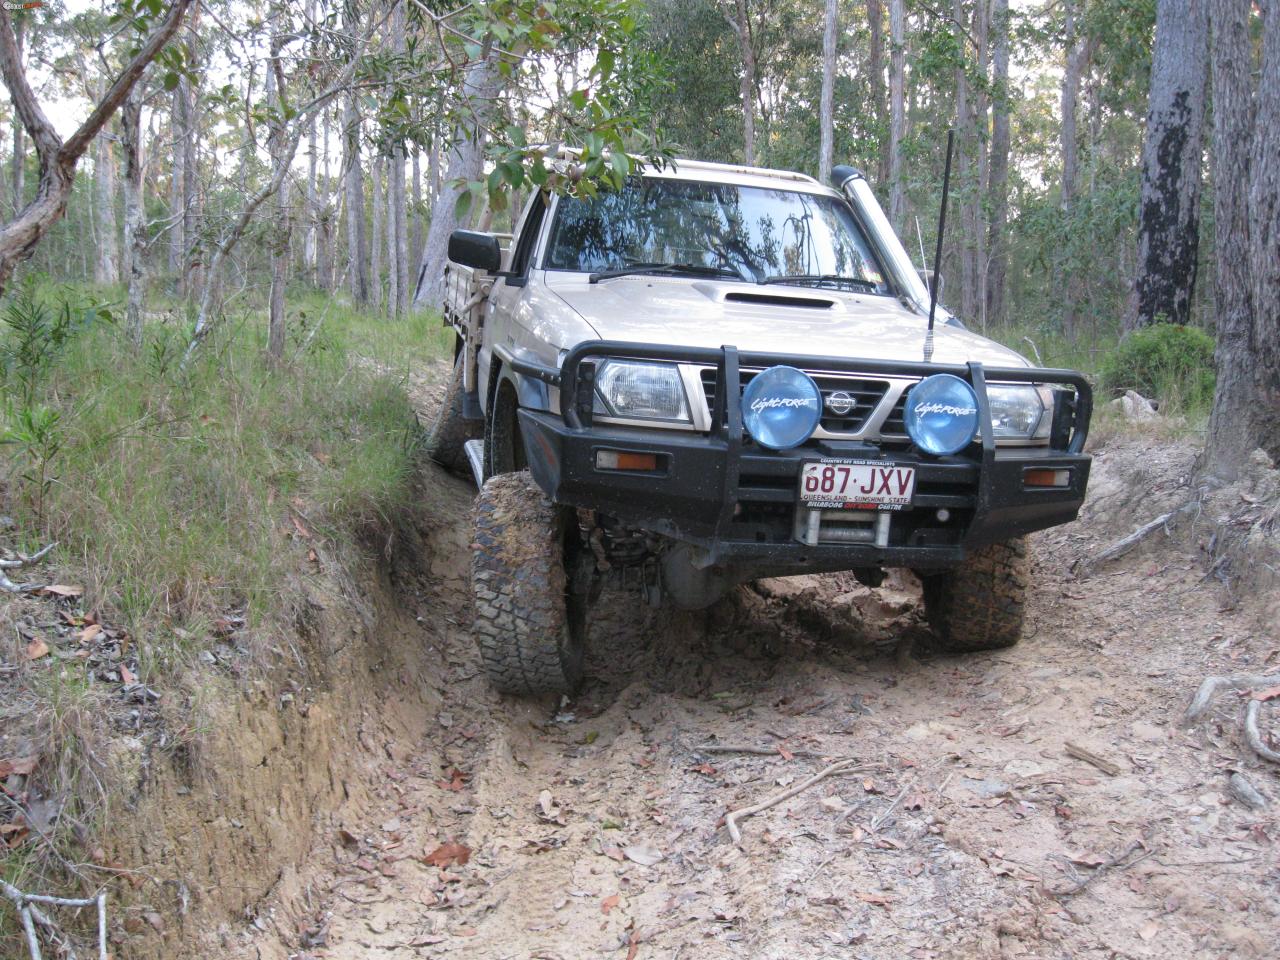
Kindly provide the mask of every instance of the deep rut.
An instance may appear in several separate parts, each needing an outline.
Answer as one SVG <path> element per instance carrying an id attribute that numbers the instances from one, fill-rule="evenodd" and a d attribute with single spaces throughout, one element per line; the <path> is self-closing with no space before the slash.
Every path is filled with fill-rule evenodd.
<path id="1" fill-rule="evenodd" d="M 421 631 L 398 642 L 425 643 L 439 659 L 439 708 L 425 741 L 391 765 L 366 816 L 340 826 L 306 866 L 311 906 L 248 938 L 245 956 L 355 958 L 667 958 L 1140 957 L 1264 955 L 1279 933 L 1274 819 L 1228 801 L 1223 769 L 1242 765 L 1229 725 L 1186 733 L 1173 724 L 1180 705 L 1221 649 L 1262 663 L 1275 644 L 1230 610 L 1193 558 L 1175 551 L 1140 558 L 1081 584 L 1065 580 L 1065 533 L 1039 538 L 1027 641 L 1010 651 L 964 657 L 894 656 L 902 641 L 926 638 L 914 585 L 896 578 L 874 591 L 840 575 L 765 582 L 698 616 L 659 615 L 625 594 L 609 594 L 587 668 L 587 690 L 571 704 L 500 699 L 486 688 L 469 631 L 467 484 L 434 471 L 429 479 L 437 519 L 425 536 L 420 569 L 402 572 L 400 587 Z M 862 773 L 826 781 L 744 824 L 741 850 L 719 828 L 725 811 L 757 801 L 823 767 L 811 754 L 864 760 Z M 1129 868 L 1108 871 L 1075 897 L 1055 897 L 1136 838 L 1146 856 Z M 1066 741 L 1083 743 L 1122 769 L 1113 777 L 1064 754 Z M 751 745 L 769 754 L 700 752 L 706 743 Z M 1245 761 L 1255 782 L 1274 794 L 1275 776 Z M 1086 522 L 1069 533 L 1074 543 L 1091 532 Z"/>

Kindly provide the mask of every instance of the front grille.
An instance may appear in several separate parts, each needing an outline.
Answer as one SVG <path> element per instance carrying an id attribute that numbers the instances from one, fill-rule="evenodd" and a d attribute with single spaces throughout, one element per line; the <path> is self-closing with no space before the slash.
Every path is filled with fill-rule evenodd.
<path id="1" fill-rule="evenodd" d="M 903 438 L 907 436 L 904 420 L 907 391 L 904 390 L 890 413 L 882 424 L 880 430 L 881 436 L 899 438 Z"/>
<path id="2" fill-rule="evenodd" d="M 832 434 L 844 433 L 853 434 L 861 430 L 889 389 L 888 381 L 847 375 L 810 372 L 812 377 L 822 393 L 823 403 L 821 427 Z M 718 371 L 704 368 L 701 372 L 701 382 L 708 409 L 713 411 Z M 832 411 L 829 405 L 832 395 L 845 394 L 853 404 L 846 413 L 838 414 Z M 744 368 L 740 373 L 739 397 L 748 382 L 760 371 Z M 899 415 L 898 432 L 903 432 Z"/>

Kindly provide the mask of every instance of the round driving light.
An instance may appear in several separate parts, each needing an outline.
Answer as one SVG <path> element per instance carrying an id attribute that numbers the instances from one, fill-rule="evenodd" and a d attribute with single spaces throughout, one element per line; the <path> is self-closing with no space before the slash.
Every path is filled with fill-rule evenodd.
<path id="1" fill-rule="evenodd" d="M 904 413 L 904 422 L 908 434 L 917 447 L 925 452 L 936 455 L 954 454 L 968 445 L 977 433 L 978 415 L 976 395 L 970 385 L 956 376 L 945 374 L 938 374 L 927 377 L 908 390 Z"/>
<path id="2" fill-rule="evenodd" d="M 778 450 L 794 448 L 809 438 L 817 427 L 821 416 L 822 398 L 820 390 L 811 378 L 802 371 L 786 366 L 775 366 L 756 375 L 747 385 L 742 396 L 741 405 L 744 425 L 752 437 L 763 446 Z"/>

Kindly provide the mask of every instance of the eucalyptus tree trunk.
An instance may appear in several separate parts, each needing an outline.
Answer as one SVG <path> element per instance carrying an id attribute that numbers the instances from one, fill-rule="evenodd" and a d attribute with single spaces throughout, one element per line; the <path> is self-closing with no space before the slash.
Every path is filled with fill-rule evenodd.
<path id="1" fill-rule="evenodd" d="M 742 59 L 742 72 L 740 80 L 740 97 L 743 114 L 744 164 L 755 165 L 755 105 L 756 67 L 748 7 L 748 0 L 735 0 L 734 14 L 729 17 L 729 22 L 738 40 Z"/>
<path id="2" fill-rule="evenodd" d="M 361 162 L 361 123 L 356 104 L 356 93 L 348 93 L 344 103 L 343 126 L 345 148 L 344 173 L 348 251 L 348 277 L 352 299 L 357 304 L 367 304 L 369 300 L 369 246 L 365 220 L 364 186 Z"/>
<path id="3" fill-rule="evenodd" d="M 15 218 L 25 204 L 25 164 L 27 152 L 25 127 L 15 110 L 12 126 L 13 136 L 13 147 L 11 163 L 11 213 Z M 14 25 L 14 32 L 18 65 L 24 66 L 25 18 L 19 18 Z"/>
<path id="4" fill-rule="evenodd" d="M 276 213 L 272 227 L 271 272 L 267 353 L 270 360 L 277 363 L 283 359 L 286 335 L 285 293 L 288 271 L 289 251 L 292 223 L 290 204 L 289 176 L 281 176 L 276 187 Z M 268 140 L 273 169 L 277 169 L 288 164 L 284 110 L 285 102 L 284 77 L 280 62 L 280 52 L 286 41 L 277 33 L 272 38 L 271 58 L 267 72 L 267 98 L 271 112 L 270 130 Z"/>
<path id="5" fill-rule="evenodd" d="M 387 196 L 388 204 L 388 253 L 389 273 L 388 314 L 397 318 L 402 315 L 407 302 L 408 274 L 408 215 L 405 184 L 406 164 L 404 140 L 393 143 L 388 164 Z M 406 24 L 405 0 L 398 0 L 393 10 L 392 33 L 396 53 L 402 55 L 406 52 L 405 28 Z"/>
<path id="6" fill-rule="evenodd" d="M 313 116 L 309 121 L 307 127 L 307 174 L 305 198 L 305 231 L 303 241 L 303 263 L 311 284 L 319 288 L 318 235 L 318 219 L 320 207 L 318 193 L 318 142 L 317 119 Z M 315 21 L 315 0 L 306 0 L 305 20 L 308 24 Z M 316 52 L 313 45 L 312 52 L 313 57 Z"/>
<path id="7" fill-rule="evenodd" d="M 887 139 L 884 135 L 884 125 L 887 113 L 883 56 L 883 9 L 881 0 L 867 0 L 866 7 L 869 26 L 869 48 L 868 63 L 871 100 L 871 110 L 876 120 L 876 129 L 880 145 L 876 175 L 876 185 L 883 189 L 889 178 L 889 161 L 890 153 Z"/>
<path id="8" fill-rule="evenodd" d="M 315 282 L 318 289 L 331 293 L 333 285 L 333 261 L 335 209 L 330 177 L 330 115 L 328 109 L 320 111 L 321 155 L 315 214 L 316 250 L 316 265 Z"/>
<path id="9" fill-rule="evenodd" d="M 978 317 L 978 280 L 974 249 L 976 225 L 968 198 L 974 193 L 973 157 L 977 143 L 977 131 L 969 81 L 964 65 L 959 65 L 955 71 L 956 152 L 953 167 L 956 191 L 962 195 L 957 242 L 954 247 L 959 268 L 959 296 L 956 302 L 961 318 L 972 323 Z M 962 0 L 953 0 L 953 19 L 957 45 L 961 51 L 967 50 L 967 40 Z"/>
<path id="10" fill-rule="evenodd" d="M 169 229 L 168 260 L 168 271 L 173 280 L 174 292 L 180 296 L 183 292 L 184 264 L 186 247 L 184 234 L 186 219 L 184 211 L 185 200 L 183 167 L 186 155 L 183 116 L 184 102 L 179 88 L 175 87 L 171 94 L 169 134 L 172 150 L 170 166 L 169 213 L 172 223 Z M 244 159 L 244 171 L 248 168 L 248 153 Z"/>
<path id="11" fill-rule="evenodd" d="M 829 182 L 833 161 L 834 135 L 834 89 L 837 53 L 838 27 L 838 0 L 825 0 L 825 11 L 823 41 L 823 68 L 821 89 L 819 122 L 820 132 L 819 170 L 818 179 L 824 184 Z"/>
<path id="12" fill-rule="evenodd" d="M 1060 92 L 1060 109 L 1061 113 L 1060 140 L 1062 163 L 1062 174 L 1060 190 L 1060 206 L 1063 224 L 1068 231 L 1072 229 L 1071 221 L 1074 214 L 1078 181 L 1079 151 L 1077 132 L 1077 111 L 1084 49 L 1079 37 L 1076 0 L 1066 0 L 1064 7 L 1065 60 Z M 1056 283 L 1062 303 L 1062 327 L 1069 337 L 1074 337 L 1077 325 L 1077 311 L 1080 286 L 1076 265 L 1060 259 L 1056 266 Z"/>
<path id="13" fill-rule="evenodd" d="M 445 183 L 478 179 L 483 169 L 483 127 L 496 99 L 500 80 L 490 44 L 486 44 L 481 57 L 467 67 L 461 91 L 464 98 L 473 102 L 478 121 L 471 129 L 455 131 L 455 144 L 448 154 L 448 168 L 444 177 Z M 431 220 L 423 250 L 414 302 L 415 307 L 435 308 L 439 305 L 443 292 L 444 269 L 447 261 L 448 238 L 458 224 L 456 201 L 460 191 L 455 188 L 441 189 L 434 202 Z"/>
<path id="14" fill-rule="evenodd" d="M 178 90 L 183 99 L 183 181 L 184 242 L 183 286 L 189 299 L 198 301 L 203 290 L 204 265 L 200 245 L 200 227 L 203 215 L 200 193 L 199 170 L 199 150 L 201 135 L 201 119 L 198 107 L 198 94 L 191 76 L 184 73 L 179 80 Z M 185 27 L 185 56 L 195 75 L 199 77 L 200 51 L 198 44 L 200 33 L 201 4 L 197 1 L 193 6 L 191 17 Z"/>
<path id="15" fill-rule="evenodd" d="M 198 299 L 202 288 L 203 273 L 199 250 L 199 227 L 202 214 L 199 191 L 198 149 L 200 133 L 200 124 L 196 106 L 196 94 L 191 81 L 184 77 L 178 85 L 184 101 L 183 172 L 184 259 L 183 264 L 183 289 L 191 299 Z M 194 62 L 194 55 L 189 53 L 189 62 Z"/>
<path id="16" fill-rule="evenodd" d="M 115 176 L 110 136 L 105 127 L 95 142 L 94 171 L 95 202 L 98 231 L 97 254 L 94 269 L 95 282 L 101 284 L 114 284 L 120 279 L 119 260 L 119 247 L 117 239 L 117 225 L 114 206 L 115 202 Z M 105 90 L 104 82 L 98 84 L 97 99 L 101 100 Z"/>
<path id="17" fill-rule="evenodd" d="M 441 151 L 438 136 L 433 136 L 428 156 L 427 181 L 427 203 L 433 215 L 435 203 L 439 196 L 441 185 Z"/>
<path id="18" fill-rule="evenodd" d="M 905 185 L 903 181 L 902 144 L 906 132 L 905 91 L 905 0 L 889 0 L 890 36 L 890 121 L 889 144 L 889 219 L 900 235 L 904 231 L 906 218 Z"/>
<path id="19" fill-rule="evenodd" d="M 377 155 L 372 162 L 370 172 L 370 198 L 372 213 L 372 221 L 370 271 L 370 302 L 374 313 L 382 312 L 382 258 L 384 234 L 383 215 L 385 207 L 385 198 L 382 183 L 383 158 Z"/>
<path id="20" fill-rule="evenodd" d="M 1180 324 L 1189 323 L 1197 271 L 1202 147 L 1207 61 L 1208 20 L 1205 0 L 1158 0 L 1147 127 L 1142 159 L 1142 185 L 1139 215 L 1137 272 L 1125 319 L 1125 329 L 1130 330 L 1161 321 Z"/>
<path id="21" fill-rule="evenodd" d="M 1008 236 L 1008 181 L 1010 145 L 1009 32 L 1009 0 L 994 0 L 991 21 L 992 76 L 992 115 L 987 197 L 990 217 L 985 311 L 988 322 L 998 325 L 1005 320 L 1005 298 L 1009 255 Z"/>
<path id="22" fill-rule="evenodd" d="M 424 231 L 422 182 L 421 177 L 420 149 L 415 147 L 412 152 L 411 172 L 412 192 L 412 224 L 407 264 L 417 264 L 420 260 Z M 413 281 L 406 272 L 407 282 L 406 297 L 413 296 L 409 289 Z"/>
<path id="23" fill-rule="evenodd" d="M 1272 3 L 1265 14 L 1261 69 L 1255 98 L 1250 32 L 1250 0 L 1208 0 L 1212 40 L 1214 217 L 1216 242 L 1215 296 L 1217 385 L 1200 471 L 1228 480 L 1236 478 L 1254 449 L 1262 447 L 1275 461 L 1280 460 L 1280 346 L 1280 303 L 1275 292 L 1280 288 L 1280 265 L 1275 251 L 1280 247 L 1280 10 Z"/>
<path id="24" fill-rule="evenodd" d="M 145 283 L 144 260 L 146 237 L 143 221 L 143 169 L 141 161 L 141 96 L 136 87 L 121 107 L 121 139 L 123 158 L 124 228 L 123 271 L 126 284 L 126 327 L 128 338 L 136 349 L 141 348 L 143 337 L 143 299 Z"/>

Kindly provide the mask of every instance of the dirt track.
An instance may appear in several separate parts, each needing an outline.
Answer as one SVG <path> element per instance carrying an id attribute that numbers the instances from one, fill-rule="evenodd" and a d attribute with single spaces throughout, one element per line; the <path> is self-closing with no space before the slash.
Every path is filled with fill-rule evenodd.
<path id="1" fill-rule="evenodd" d="M 1164 957 L 1273 956 L 1280 929 L 1274 807 L 1255 814 L 1227 794 L 1228 772 L 1239 769 L 1275 800 L 1280 784 L 1239 742 L 1232 699 L 1190 731 L 1176 725 L 1190 694 L 1206 673 L 1262 672 L 1280 657 L 1275 636 L 1258 633 L 1196 557 L 1166 544 L 1126 558 L 1079 582 L 1067 574 L 1066 564 L 1131 528 L 1111 506 L 1138 462 L 1157 478 L 1139 523 L 1175 492 L 1190 453 L 1118 448 L 1098 463 L 1094 505 L 1081 523 L 1035 540 L 1036 578 L 1026 641 L 996 655 L 949 657 L 930 655 L 913 584 L 896 579 L 872 591 L 841 575 L 763 582 L 700 616 L 658 615 L 623 594 L 608 597 L 609 639 L 596 638 L 583 696 L 559 707 L 501 699 L 487 690 L 469 634 L 467 484 L 439 473 L 429 478 L 437 521 L 426 530 L 422 569 L 402 572 L 401 592 L 421 621 L 420 642 L 438 658 L 439 707 L 425 742 L 390 754 L 380 797 L 358 820 L 336 824 L 301 875 L 309 910 L 278 910 L 247 943 L 243 957 L 410 958 L 645 958 Z M 726 811 L 759 801 L 823 768 L 826 758 L 858 757 L 859 772 L 827 780 L 745 823 L 739 849 L 721 826 Z M 1066 754 L 1068 740 L 1115 764 L 1114 775 Z M 707 743 L 749 745 L 768 755 L 700 750 Z M 1127 857 L 1072 894 L 1098 867 L 1126 850 Z"/>

